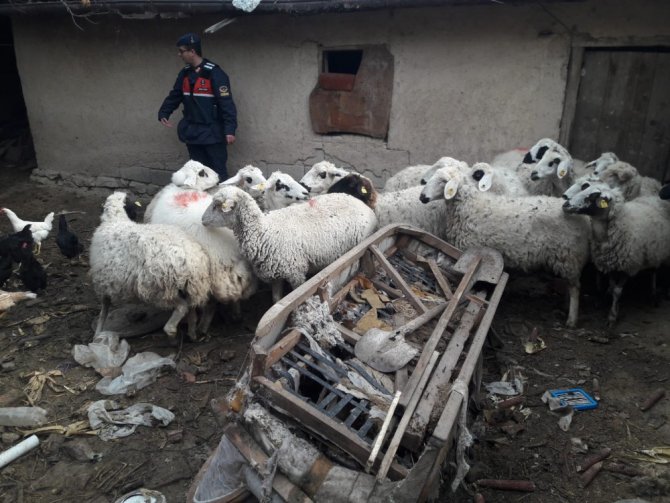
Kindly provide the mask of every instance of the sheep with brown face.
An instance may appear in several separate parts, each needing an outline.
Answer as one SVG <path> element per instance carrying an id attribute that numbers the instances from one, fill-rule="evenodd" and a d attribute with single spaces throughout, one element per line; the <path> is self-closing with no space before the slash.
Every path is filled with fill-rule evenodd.
<path id="1" fill-rule="evenodd" d="M 357 173 L 351 173 L 336 182 L 328 189 L 327 193 L 344 193 L 352 196 L 362 201 L 372 209 L 376 207 L 378 194 L 370 179 Z"/>

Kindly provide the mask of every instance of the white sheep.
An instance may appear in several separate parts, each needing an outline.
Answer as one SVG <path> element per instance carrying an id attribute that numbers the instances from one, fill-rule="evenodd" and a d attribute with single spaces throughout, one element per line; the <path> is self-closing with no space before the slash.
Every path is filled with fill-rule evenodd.
<path id="1" fill-rule="evenodd" d="M 573 158 L 565 147 L 548 138 L 543 138 L 533 145 L 524 158 L 523 162 L 515 169 L 529 193 L 535 195 L 547 195 L 559 197 L 572 185 L 575 179 L 587 173 L 584 162 Z"/>
<path id="2" fill-rule="evenodd" d="M 622 161 L 612 152 L 603 152 L 600 157 L 590 162 L 586 166 L 587 169 L 593 169 L 593 174 L 605 181 L 612 187 L 617 186 L 621 187 L 625 199 L 630 200 L 639 196 L 647 196 L 654 195 L 660 190 L 661 186 L 660 182 L 654 178 L 640 175 L 637 169 L 628 163 Z"/>
<path id="3" fill-rule="evenodd" d="M 396 191 L 419 185 L 420 185 L 423 175 L 434 165 L 420 164 L 406 167 L 402 169 L 390 177 L 386 182 L 384 186 L 384 191 L 387 192 Z"/>
<path id="4" fill-rule="evenodd" d="M 618 187 L 626 200 L 631 200 L 641 196 L 655 196 L 661 188 L 661 183 L 657 180 L 653 178 L 640 175 L 637 169 L 628 163 L 621 161 L 617 161 L 606 166 L 600 169 L 597 177 L 613 188 Z"/>
<path id="5" fill-rule="evenodd" d="M 593 175 L 599 176 L 601 171 L 608 166 L 615 163 L 620 161 L 614 152 L 604 152 L 596 159 L 587 163 L 585 167 L 588 170 L 593 170 Z"/>
<path id="6" fill-rule="evenodd" d="M 400 190 L 378 193 L 369 178 L 356 173 L 350 173 L 330 187 L 329 193 L 342 193 L 350 195 L 362 201 L 374 210 L 377 220 L 377 228 L 396 223 L 405 223 L 421 228 L 441 238 L 445 238 L 446 220 L 446 207 L 442 202 L 438 201 L 425 205 L 418 200 L 423 186 L 415 186 Z"/>
<path id="7" fill-rule="evenodd" d="M 619 188 L 610 188 L 605 182 L 594 182 L 564 202 L 564 211 L 573 214 L 584 214 L 590 216 L 592 229 L 591 241 L 591 258 L 597 269 L 603 273 L 610 274 L 610 282 L 612 286 L 612 303 L 608 318 L 609 326 L 613 325 L 618 317 L 620 297 L 627 279 L 646 269 L 655 269 L 670 260 L 670 205 L 654 196 L 646 196 L 626 201 Z"/>
<path id="8" fill-rule="evenodd" d="M 493 194 L 505 195 L 515 197 L 527 196 L 528 192 L 523 182 L 516 171 L 500 166 L 493 167 L 486 163 L 475 163 L 470 169 L 469 173 L 472 179 L 478 183 L 479 188 L 483 191 L 488 191 Z"/>
<path id="9" fill-rule="evenodd" d="M 152 200 L 153 210 L 148 223 L 174 225 L 182 229 L 201 245 L 210 258 L 211 295 L 217 301 L 223 304 L 230 304 L 235 314 L 239 314 L 239 301 L 249 298 L 257 289 L 257 280 L 250 265 L 241 252 L 236 238 L 231 230 L 226 228 L 210 228 L 202 225 L 202 216 L 212 201 L 212 195 L 205 191 L 217 185 L 218 175 L 212 170 L 204 166 L 195 166 L 197 172 L 204 171 L 203 175 L 196 177 L 197 182 L 188 184 L 198 189 L 170 184 L 161 190 Z M 215 306 L 211 304 L 203 312 L 199 328 L 201 332 L 206 333 L 212 320 Z M 189 177 L 184 174 L 194 171 L 193 160 L 173 174 L 173 179 L 180 181 Z"/>
<path id="10" fill-rule="evenodd" d="M 282 295 L 282 281 L 287 280 L 293 289 L 303 283 L 308 275 L 320 271 L 373 232 L 376 225 L 375 213 L 362 202 L 344 194 L 328 194 L 316 197 L 304 204 L 294 205 L 264 214 L 250 195 L 235 187 L 224 187 L 217 192 L 212 203 L 203 216 L 203 225 L 217 227 L 226 226 L 232 228 L 240 244 L 241 250 L 252 265 L 257 276 L 263 281 L 272 283 L 273 301 L 278 301 Z"/>
<path id="11" fill-rule="evenodd" d="M 255 187 L 258 190 L 263 190 L 263 209 L 266 211 L 272 211 L 287 207 L 298 202 L 308 201 L 310 194 L 307 188 L 306 188 L 289 175 L 278 171 L 274 171 L 265 183 Z"/>
<path id="12" fill-rule="evenodd" d="M 451 157 L 442 157 L 432 166 L 426 171 L 425 171 L 420 180 L 420 185 L 425 185 L 428 181 L 439 169 L 447 167 L 453 167 L 463 171 L 467 171 L 469 167 L 468 164 L 463 161 L 458 160 Z"/>
<path id="13" fill-rule="evenodd" d="M 384 188 L 384 192 L 396 191 L 423 184 L 425 184 L 427 180 L 437 169 L 461 162 L 449 157 L 441 157 L 436 163 L 429 165 L 424 164 L 409 166 L 396 173 L 386 181 Z"/>
<path id="14" fill-rule="evenodd" d="M 264 190 L 266 181 L 267 181 L 260 168 L 251 165 L 247 165 L 237 171 L 238 172 L 232 177 L 219 183 L 220 186 L 233 185 L 237 186 L 247 192 L 258 201 L 262 200 Z"/>
<path id="15" fill-rule="evenodd" d="M 204 305 L 210 294 L 210 270 L 209 257 L 202 247 L 183 231 L 175 226 L 140 224 L 129 219 L 124 208 L 126 193 L 114 192 L 105 202 L 100 224 L 93 234 L 90 249 L 90 272 L 94 289 L 101 299 L 102 306 L 96 329 L 96 335 L 102 331 L 111 303 L 117 302 L 139 301 L 160 308 L 173 309 L 173 313 L 164 327 L 165 333 L 171 338 L 176 337 L 178 323 L 189 313 L 189 336 L 195 337 L 195 308 Z"/>
<path id="16" fill-rule="evenodd" d="M 438 170 L 425 187 L 421 195 L 421 201 L 425 203 L 439 199 L 446 199 L 448 235 L 451 242 L 462 249 L 485 246 L 500 250 L 508 267 L 524 271 L 546 270 L 569 281 L 570 303 L 567 326 L 575 327 L 578 315 L 581 272 L 589 257 L 589 221 L 583 217 L 575 216 L 566 217 L 562 212 L 562 200 L 546 196 L 533 196 L 513 198 L 482 192 L 474 181 L 461 170 L 451 167 Z"/>
<path id="17" fill-rule="evenodd" d="M 490 165 L 496 168 L 501 167 L 508 169 L 515 169 L 521 164 L 528 153 L 529 153 L 529 149 L 525 148 L 517 148 L 495 155 L 490 164 Z"/>
<path id="18" fill-rule="evenodd" d="M 219 178 L 218 174 L 210 168 L 197 161 L 189 160 L 178 170 L 173 173 L 171 177 L 171 185 L 196 191 L 204 191 L 217 185 Z M 145 223 L 152 221 L 155 208 L 155 201 L 157 201 L 161 191 L 159 191 L 147 206 L 143 218 Z M 189 201 L 183 201 L 186 205 Z"/>
<path id="19" fill-rule="evenodd" d="M 300 180 L 300 184 L 304 186 L 310 193 L 313 196 L 327 193 L 329 187 L 338 180 L 347 175 L 348 171 L 342 168 L 338 168 L 332 163 L 328 161 L 321 161 L 314 164 L 304 175 Z"/>

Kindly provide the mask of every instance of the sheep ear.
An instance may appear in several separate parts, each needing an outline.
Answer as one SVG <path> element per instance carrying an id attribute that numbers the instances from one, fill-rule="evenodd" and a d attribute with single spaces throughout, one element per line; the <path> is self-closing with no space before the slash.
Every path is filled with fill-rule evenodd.
<path id="1" fill-rule="evenodd" d="M 620 182 L 626 182 L 632 179 L 634 175 L 634 173 L 632 169 L 628 168 L 618 172 L 617 176 Z"/>
<path id="2" fill-rule="evenodd" d="M 458 190 L 459 184 L 458 180 L 455 179 L 451 179 L 446 185 L 444 191 L 444 195 L 447 200 L 451 199 L 456 195 Z"/>
<path id="3" fill-rule="evenodd" d="M 568 159 L 565 160 L 561 162 L 560 162 L 557 168 L 557 175 L 559 179 L 563 178 L 568 174 L 572 167 L 572 161 Z"/>
<path id="4" fill-rule="evenodd" d="M 196 173 L 189 173 L 186 177 L 182 184 L 182 185 L 186 187 L 191 188 L 195 187 L 196 183 Z"/>
<path id="5" fill-rule="evenodd" d="M 221 184 L 218 185 L 234 185 L 238 184 L 241 180 L 241 176 L 238 171 L 238 173 L 234 176 L 229 178 L 219 183 Z"/>
<path id="6" fill-rule="evenodd" d="M 233 199 L 226 199 L 221 203 L 220 208 L 223 213 L 228 213 L 232 211 L 235 206 L 235 200 Z"/>
<path id="7" fill-rule="evenodd" d="M 491 188 L 493 180 L 492 181 L 493 175 L 490 173 L 486 173 L 481 179 L 479 182 L 478 187 L 480 191 L 485 192 L 489 190 Z"/>

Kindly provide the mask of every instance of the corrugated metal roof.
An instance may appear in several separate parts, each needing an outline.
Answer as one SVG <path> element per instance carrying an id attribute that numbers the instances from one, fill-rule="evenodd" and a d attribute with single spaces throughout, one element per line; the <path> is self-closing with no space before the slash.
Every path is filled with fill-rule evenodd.
<path id="1" fill-rule="evenodd" d="M 68 9 L 77 14 L 96 13 L 112 13 L 128 15 L 145 15 L 149 17 L 178 12 L 191 14 L 200 13 L 223 13 L 229 15 L 245 15 L 245 12 L 233 6 L 232 0 L 157 0 L 149 1 L 127 0 L 92 0 L 88 3 L 77 0 L 2 0 L 0 4 L 0 14 L 10 15 L 29 14 L 68 14 Z M 480 5 L 485 4 L 514 5 L 536 3 L 537 0 L 262 0 L 251 14 L 275 13 L 298 14 L 313 14 L 331 12 L 351 12 L 398 8 L 408 8 L 455 5 Z M 579 2 L 587 0 L 544 0 L 544 2 Z"/>

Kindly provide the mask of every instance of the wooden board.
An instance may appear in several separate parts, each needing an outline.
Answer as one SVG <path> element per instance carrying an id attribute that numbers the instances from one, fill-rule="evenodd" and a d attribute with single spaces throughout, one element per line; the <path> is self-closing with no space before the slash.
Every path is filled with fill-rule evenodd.
<path id="1" fill-rule="evenodd" d="M 670 51 L 654 48 L 610 48 L 584 48 L 581 76 L 570 137 L 569 150 L 574 157 L 587 161 L 597 158 L 602 152 L 613 151 L 621 160 L 631 163 L 644 175 L 663 180 L 670 175 L 670 96 L 667 91 L 670 81 Z"/>

